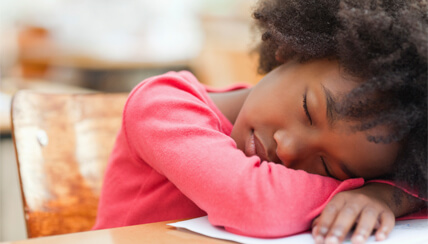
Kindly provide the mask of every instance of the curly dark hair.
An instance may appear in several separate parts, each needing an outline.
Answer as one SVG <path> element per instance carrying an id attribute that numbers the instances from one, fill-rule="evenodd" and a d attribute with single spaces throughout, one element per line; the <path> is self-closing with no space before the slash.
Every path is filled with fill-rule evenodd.
<path id="1" fill-rule="evenodd" d="M 292 59 L 298 59 L 302 62 L 316 59 L 330 58 L 338 60 L 340 67 L 348 75 L 361 81 L 359 85 L 343 98 L 336 107 L 336 113 L 343 118 L 358 122 L 357 130 L 365 131 L 378 126 L 388 126 L 389 135 L 370 135 L 367 139 L 375 143 L 385 143 L 398 142 L 402 145 L 399 155 L 393 165 L 392 173 L 383 177 L 419 190 L 419 196 L 426 198 L 428 194 L 427 189 L 427 36 L 427 1 L 422 0 L 265 0 L 259 2 L 253 14 L 257 25 L 262 33 L 262 40 L 258 48 L 259 58 L 259 73 L 266 73 L 278 66 Z"/>

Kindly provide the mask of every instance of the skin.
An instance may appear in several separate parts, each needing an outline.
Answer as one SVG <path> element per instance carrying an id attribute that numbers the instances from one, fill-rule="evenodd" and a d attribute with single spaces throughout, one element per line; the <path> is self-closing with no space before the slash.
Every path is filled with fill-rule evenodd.
<path id="1" fill-rule="evenodd" d="M 335 243 L 340 243 L 345 239 L 346 235 L 351 229 L 355 225 L 351 240 L 353 244 L 365 243 L 368 238 L 375 229 L 375 239 L 379 241 L 385 240 L 391 231 L 395 224 L 395 218 L 418 210 L 424 206 L 424 201 L 413 197 L 402 192 L 400 194 L 401 204 L 397 205 L 394 199 L 395 188 L 389 185 L 376 183 L 370 183 L 361 188 L 349 191 L 341 192 L 334 196 L 332 200 L 327 205 L 319 217 L 314 220 L 312 232 L 314 239 L 317 244 L 326 243 L 334 244 Z"/>
<path id="2" fill-rule="evenodd" d="M 387 173 L 397 154 L 399 147 L 398 143 L 388 144 L 375 144 L 367 140 L 367 134 L 362 132 L 351 132 L 350 127 L 353 123 L 339 120 L 332 121 L 327 117 L 326 90 L 333 98 L 346 93 L 356 87 L 358 83 L 343 79 L 337 62 L 328 60 L 318 60 L 302 64 L 298 62 L 292 62 L 282 65 L 265 76 L 249 93 L 236 119 L 231 136 L 236 142 L 238 148 L 245 152 L 248 156 L 252 156 L 248 149 L 252 135 L 259 143 L 255 153 L 263 160 L 285 165 L 290 168 L 303 170 L 310 173 L 333 177 L 342 180 L 358 177 L 370 179 Z M 306 112 L 303 105 L 304 101 L 306 95 Z"/>
<path id="3" fill-rule="evenodd" d="M 386 144 L 375 144 L 367 140 L 367 134 L 380 135 L 385 132 L 381 127 L 367 132 L 353 132 L 349 129 L 354 123 L 338 119 L 333 113 L 327 111 L 327 97 L 337 102 L 342 96 L 358 85 L 356 82 L 346 77 L 335 60 L 322 59 L 303 63 L 293 61 L 282 65 L 270 72 L 253 88 L 231 92 L 210 94 L 211 98 L 225 115 L 234 125 L 231 136 L 235 140 L 237 147 L 249 156 L 257 155 L 263 160 L 281 164 L 290 168 L 343 180 L 356 177 L 371 179 L 387 174 L 396 157 L 400 147 L 398 143 Z M 394 187 L 374 183 L 355 190 L 339 193 L 331 200 L 322 213 L 313 223 L 313 235 L 316 243 L 341 243 L 356 222 L 358 222 L 352 239 L 352 243 L 364 243 L 374 228 L 378 230 L 375 235 L 378 240 L 385 239 L 395 224 L 395 217 L 417 210 L 423 202 L 408 198 L 403 192 L 402 197 L 405 201 L 399 206 L 392 206 Z"/>

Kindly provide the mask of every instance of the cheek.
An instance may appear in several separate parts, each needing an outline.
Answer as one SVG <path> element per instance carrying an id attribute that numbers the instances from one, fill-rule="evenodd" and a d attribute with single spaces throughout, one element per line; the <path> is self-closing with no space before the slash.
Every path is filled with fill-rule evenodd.
<path id="1" fill-rule="evenodd" d="M 264 116 L 262 112 L 264 107 L 266 106 L 264 100 L 262 99 L 258 99 L 258 97 L 253 95 L 253 96 L 248 97 L 240 111 L 236 122 L 239 123 L 239 126 L 245 126 L 250 127 L 255 125 L 253 124 L 264 117 Z"/>
<path id="2" fill-rule="evenodd" d="M 244 114 L 241 111 L 238 116 L 233 126 L 233 127 L 230 137 L 234 140 L 237 145 L 237 148 L 243 150 L 245 146 L 245 139 L 246 131 L 249 131 Z"/>
<path id="3" fill-rule="evenodd" d="M 247 99 L 240 111 L 237 117 L 233 127 L 231 135 L 232 139 L 236 142 L 238 149 L 244 149 L 246 140 L 254 129 L 259 128 L 263 121 L 264 115 L 259 113 L 261 109 L 262 104 L 256 100 Z"/>

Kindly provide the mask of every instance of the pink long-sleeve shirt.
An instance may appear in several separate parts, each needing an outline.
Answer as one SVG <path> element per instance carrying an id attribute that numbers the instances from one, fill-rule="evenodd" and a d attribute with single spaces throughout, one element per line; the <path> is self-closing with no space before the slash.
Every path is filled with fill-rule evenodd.
<path id="1" fill-rule="evenodd" d="M 364 179 L 349 179 L 342 182 L 334 179 L 287 168 L 270 162 L 261 162 L 257 156 L 248 157 L 238 149 L 230 136 L 232 125 L 211 100 L 206 87 L 200 84 L 191 73 L 183 71 L 178 73 L 172 72 L 145 80 L 132 91 L 124 108 L 123 121 L 105 175 L 95 229 L 107 228 L 208 215 L 209 221 L 214 225 L 225 227 L 228 231 L 245 235 L 261 237 L 280 237 L 298 233 L 309 229 L 313 218 L 320 214 L 323 208 L 336 193 L 360 187 L 364 184 Z"/>

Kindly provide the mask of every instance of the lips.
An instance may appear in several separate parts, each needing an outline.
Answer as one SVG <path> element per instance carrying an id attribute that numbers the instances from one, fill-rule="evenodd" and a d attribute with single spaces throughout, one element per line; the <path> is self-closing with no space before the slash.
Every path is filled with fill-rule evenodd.
<path id="1" fill-rule="evenodd" d="M 256 153 L 260 158 L 263 161 L 269 161 L 266 150 L 264 146 L 260 140 L 255 134 L 254 136 L 254 140 Z"/>
<path id="2" fill-rule="evenodd" d="M 252 156 L 256 155 L 259 156 L 262 161 L 268 161 L 268 157 L 266 151 L 266 150 L 260 139 L 253 133 L 252 132 L 250 136 L 247 140 L 245 147 L 245 154 L 248 156 Z"/>
<path id="3" fill-rule="evenodd" d="M 251 133 L 250 137 L 248 138 L 246 143 L 245 146 L 245 153 L 247 156 L 251 156 L 256 155 L 255 138 L 254 133 Z"/>

